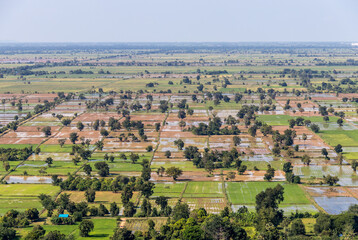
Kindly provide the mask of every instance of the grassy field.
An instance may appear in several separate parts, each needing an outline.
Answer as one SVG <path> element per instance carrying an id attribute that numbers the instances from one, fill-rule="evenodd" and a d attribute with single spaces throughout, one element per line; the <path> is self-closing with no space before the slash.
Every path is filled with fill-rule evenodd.
<path id="1" fill-rule="evenodd" d="M 128 218 L 125 223 L 125 227 L 133 231 L 147 231 L 148 229 L 148 219 L 132 218 Z M 158 218 L 149 218 L 154 221 L 156 230 L 159 231 L 161 226 L 165 224 L 167 220 L 167 218 L 162 217 Z"/>
<path id="2" fill-rule="evenodd" d="M 152 196 L 159 196 L 176 197 L 180 197 L 180 196 L 184 189 L 186 183 L 180 182 L 182 183 L 156 183 L 155 185 L 154 192 Z"/>
<path id="3" fill-rule="evenodd" d="M 43 225 L 43 227 L 46 231 L 46 234 L 51 231 L 55 231 L 56 230 L 68 236 L 68 235 L 72 235 L 75 239 L 93 239 L 97 240 L 104 239 L 109 239 L 113 234 L 114 229 L 117 227 L 117 222 L 115 218 L 94 218 L 90 220 L 94 223 L 94 229 L 90 232 L 89 237 L 82 237 L 80 236 L 79 225 L 78 223 L 74 225 Z M 26 237 L 27 233 L 31 231 L 32 227 L 26 227 L 28 228 L 21 229 L 17 229 L 17 231 L 22 237 Z"/>
<path id="4" fill-rule="evenodd" d="M 9 148 L 22 149 L 26 147 L 30 147 L 32 146 L 33 148 L 37 146 L 38 145 L 24 144 L 0 144 L 0 148 Z"/>
<path id="5" fill-rule="evenodd" d="M 256 195 L 267 188 L 271 187 L 272 188 L 276 186 L 277 184 L 281 184 L 284 188 L 284 200 L 281 204 L 310 204 L 310 201 L 306 198 L 304 193 L 302 189 L 298 185 L 269 182 L 227 182 L 227 192 L 229 200 L 232 204 L 240 204 L 244 205 L 246 204 L 251 205 L 255 204 L 255 199 Z"/>
<path id="6" fill-rule="evenodd" d="M 174 167 L 178 167 L 187 171 L 204 171 L 206 170 L 195 167 L 193 163 L 189 161 L 163 161 L 165 160 L 161 161 L 155 162 L 157 161 L 152 162 L 151 167 L 153 171 L 154 171 L 162 166 L 165 168 Z"/>
<path id="7" fill-rule="evenodd" d="M 14 209 L 20 212 L 24 212 L 26 210 L 30 208 L 37 208 L 38 210 L 42 209 L 42 206 L 37 197 L 26 197 L 21 196 L 15 197 L 4 197 L 0 196 L 0 215 L 4 215 L 7 212 L 12 209 Z"/>
<path id="8" fill-rule="evenodd" d="M 67 145 L 67 144 L 62 146 L 62 147 L 59 145 L 48 144 L 44 144 L 40 146 L 40 148 L 42 152 L 58 153 L 65 152 L 63 153 L 68 153 L 72 152 L 72 145 Z"/>
<path id="9" fill-rule="evenodd" d="M 259 115 L 258 117 L 257 115 L 257 120 L 262 121 L 270 125 L 276 126 L 283 125 L 287 125 L 288 127 L 288 121 L 291 119 L 298 118 L 287 115 Z M 312 123 L 321 123 L 325 122 L 323 119 L 323 117 L 317 116 L 313 116 L 309 117 L 302 117 L 306 120 L 311 120 Z M 332 122 L 336 122 L 338 118 L 339 117 L 330 116 L 330 121 L 327 123 Z"/>
<path id="10" fill-rule="evenodd" d="M 339 130 L 331 131 L 333 130 L 329 130 L 327 131 L 323 131 L 319 134 L 325 142 L 332 146 L 336 146 L 336 145 L 340 144 L 345 147 L 357 147 L 358 145 L 358 130 L 344 131 L 346 130 Z"/>
<path id="11" fill-rule="evenodd" d="M 56 186 L 54 186 L 47 184 L 10 184 L 6 185 L 0 185 L 0 213 L 1 215 L 12 209 L 15 209 L 22 212 L 30 208 L 36 208 L 39 210 L 43 207 L 39 201 L 38 196 L 42 193 L 47 194 L 52 196 L 59 192 L 60 188 Z"/>
<path id="12" fill-rule="evenodd" d="M 67 175 L 68 173 L 72 173 L 79 169 L 81 165 L 81 163 L 77 164 L 79 165 L 74 165 L 74 163 L 69 161 L 53 161 L 53 164 L 51 164 L 51 167 L 48 167 L 44 161 L 26 161 L 23 165 L 16 168 L 17 169 L 10 174 L 15 175 L 22 175 L 24 171 L 26 171 L 28 175 L 34 176 L 39 175 Z M 45 173 L 41 173 L 39 172 L 43 167 L 45 171 Z"/>
<path id="13" fill-rule="evenodd" d="M 0 185 L 0 197 L 4 197 L 4 196 L 8 197 L 13 196 L 13 197 L 17 196 L 36 197 L 42 193 L 50 195 L 53 195 L 59 191 L 60 189 L 59 187 L 50 185 L 51 184 L 9 184 L 5 185 Z"/>
<path id="14" fill-rule="evenodd" d="M 116 160 L 112 163 L 108 162 L 109 168 L 110 168 L 110 172 L 139 172 L 142 170 L 142 166 L 140 163 L 132 164 L 129 160 L 125 161 L 127 162 L 123 161 Z M 96 163 L 94 162 L 90 162 L 89 164 L 91 165 L 92 169 L 95 169 L 94 164 Z"/>
<path id="15" fill-rule="evenodd" d="M 222 187 L 223 187 L 221 182 L 189 182 L 187 187 L 184 193 L 183 197 L 191 197 L 189 198 L 198 197 L 223 197 L 223 191 Z"/>

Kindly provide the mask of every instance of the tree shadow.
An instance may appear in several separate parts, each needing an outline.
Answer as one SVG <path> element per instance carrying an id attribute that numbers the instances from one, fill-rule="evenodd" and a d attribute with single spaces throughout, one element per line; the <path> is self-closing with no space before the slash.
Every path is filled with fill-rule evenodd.
<path id="1" fill-rule="evenodd" d="M 89 237 L 98 237 L 96 238 L 103 237 L 109 237 L 109 234 L 90 234 Z"/>

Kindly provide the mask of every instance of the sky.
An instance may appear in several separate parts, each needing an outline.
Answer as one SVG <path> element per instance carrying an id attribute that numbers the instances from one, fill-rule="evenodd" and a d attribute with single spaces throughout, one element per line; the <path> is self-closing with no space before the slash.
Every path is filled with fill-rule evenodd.
<path id="1" fill-rule="evenodd" d="M 358 0 L 204 0 L 0 0 L 0 42 L 272 42 L 276 41 L 283 42 L 323 42 L 335 41 L 358 42 Z"/>

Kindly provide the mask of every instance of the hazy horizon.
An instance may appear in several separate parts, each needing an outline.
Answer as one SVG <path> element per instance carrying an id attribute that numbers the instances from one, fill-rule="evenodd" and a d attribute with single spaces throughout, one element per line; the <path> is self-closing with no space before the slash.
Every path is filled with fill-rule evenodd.
<path id="1" fill-rule="evenodd" d="M 191 1 L 187 0 L 156 0 L 150 1 L 140 0 L 124 1 L 107 0 L 103 1 L 95 0 L 57 1 L 35 0 L 20 0 L 14 1 L 0 0 L 0 43 L 7 43 L 53 43 L 178 43 L 238 43 L 255 42 L 259 43 L 280 42 L 358 42 L 358 33 L 356 23 L 358 19 L 358 2 L 353 0 L 344 0 L 340 1 L 332 0 L 295 0 L 291 1 L 277 0 L 266 1 L 262 0 L 243 1 L 239 0 L 224 0 L 220 1 L 206 0 Z"/>

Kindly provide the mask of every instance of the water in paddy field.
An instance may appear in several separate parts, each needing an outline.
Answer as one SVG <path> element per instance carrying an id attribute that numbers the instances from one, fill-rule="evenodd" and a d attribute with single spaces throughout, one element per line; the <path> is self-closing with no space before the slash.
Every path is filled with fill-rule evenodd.
<path id="1" fill-rule="evenodd" d="M 46 164 L 39 165 L 33 164 L 22 164 L 17 167 L 17 168 L 24 167 L 36 167 L 34 168 L 38 167 L 40 168 L 43 167 L 47 167 L 48 166 L 47 162 Z"/>
<path id="2" fill-rule="evenodd" d="M 231 208 L 233 212 L 237 212 L 237 210 L 238 210 L 242 207 L 244 206 L 248 208 L 247 209 L 251 212 L 254 212 L 255 210 L 255 206 L 253 205 L 231 205 Z"/>
<path id="3" fill-rule="evenodd" d="M 358 128 L 352 125 L 344 123 L 343 126 L 340 127 L 337 123 L 331 122 L 327 123 L 314 123 L 317 124 L 320 128 L 320 130 L 357 130 Z"/>
<path id="4" fill-rule="evenodd" d="M 322 93 L 313 93 L 315 94 L 311 94 L 310 97 L 314 98 L 315 97 L 326 98 L 330 98 L 334 99 L 336 98 L 334 94 Z"/>
<path id="5" fill-rule="evenodd" d="M 322 106 L 329 107 L 327 108 L 331 107 L 331 104 L 333 108 L 354 108 L 355 106 L 355 104 L 346 103 L 338 102 L 330 102 L 326 103 L 324 102 L 320 102 L 321 107 Z"/>
<path id="6" fill-rule="evenodd" d="M 296 205 L 282 206 L 278 207 L 283 210 L 285 215 L 290 215 L 291 213 L 295 213 L 297 211 L 301 213 L 307 212 L 312 213 L 317 213 L 320 211 L 313 205 L 306 204 L 304 205 Z"/>
<path id="7" fill-rule="evenodd" d="M 314 177 L 321 178 L 325 175 L 337 176 L 339 179 L 338 185 L 339 184 L 343 186 L 353 186 L 358 185 L 358 179 L 351 177 L 355 174 L 350 166 L 328 165 L 321 166 L 319 165 L 314 165 L 316 166 L 310 165 L 312 166 L 295 166 L 294 169 L 294 174 L 304 178 Z"/>
<path id="8" fill-rule="evenodd" d="M 12 183 L 31 184 L 51 184 L 52 182 L 52 181 L 51 177 L 47 176 L 7 176 L 5 179 L 7 183 Z"/>
<path id="9" fill-rule="evenodd" d="M 343 152 L 358 152 L 358 147 L 343 147 Z"/>
<path id="10" fill-rule="evenodd" d="M 289 214 L 294 213 L 297 211 L 301 212 L 302 214 L 303 212 L 316 213 L 320 211 L 313 205 L 306 204 L 304 205 L 290 205 L 280 206 L 279 208 L 283 210 L 285 215 L 291 215 Z M 231 208 L 233 212 L 237 212 L 241 207 L 246 206 L 250 212 L 255 212 L 255 205 L 231 205 Z"/>
<path id="11" fill-rule="evenodd" d="M 244 155 L 243 160 L 248 161 L 265 161 L 269 163 L 270 162 L 274 160 L 273 156 L 267 155 L 255 155 L 253 156 L 245 156 Z"/>
<path id="12" fill-rule="evenodd" d="M 348 208 L 352 205 L 358 204 L 358 200 L 353 197 L 314 197 L 314 199 L 318 205 L 324 209 L 328 214 L 339 214 L 343 212 L 348 210 Z"/>

